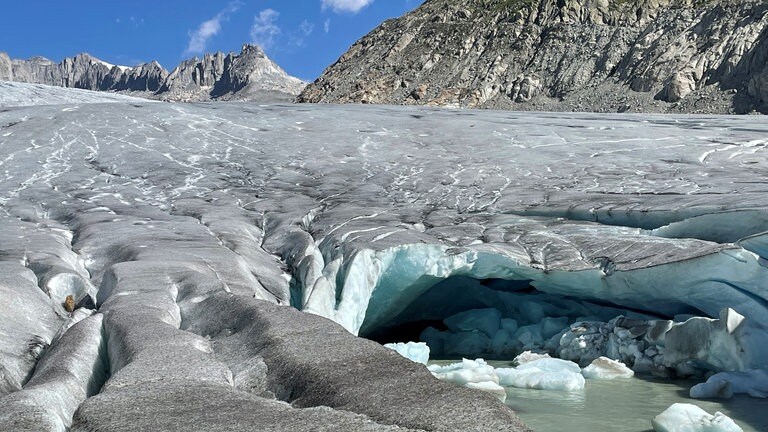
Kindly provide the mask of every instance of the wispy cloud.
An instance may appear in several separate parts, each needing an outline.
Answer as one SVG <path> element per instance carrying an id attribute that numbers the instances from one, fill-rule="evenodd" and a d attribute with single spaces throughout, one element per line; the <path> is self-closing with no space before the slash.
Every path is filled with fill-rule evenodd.
<path id="1" fill-rule="evenodd" d="M 326 19 L 323 25 L 323 29 L 325 33 L 329 33 L 330 32 L 331 20 L 329 17 L 328 19 Z"/>
<path id="2" fill-rule="evenodd" d="M 250 34 L 252 42 L 262 47 L 262 49 L 266 50 L 273 46 L 275 37 L 281 33 L 281 29 L 275 24 L 280 14 L 276 10 L 270 9 L 265 9 L 254 17 L 254 22 L 250 30 Z"/>
<path id="3" fill-rule="evenodd" d="M 322 0 L 322 9 L 324 10 L 329 8 L 338 13 L 348 12 L 353 14 L 358 12 L 373 2 L 375 0 Z"/>
<path id="4" fill-rule="evenodd" d="M 299 29 L 304 36 L 308 36 L 312 34 L 314 30 L 315 26 L 311 23 L 306 20 L 303 20 L 300 25 Z"/>
<path id="5" fill-rule="evenodd" d="M 220 32 L 221 28 L 221 23 L 227 20 L 229 15 L 237 11 L 242 5 L 241 1 L 237 0 L 231 2 L 214 17 L 202 23 L 195 32 L 190 32 L 188 46 L 184 53 L 186 55 L 194 53 L 204 53 L 208 40 Z"/>
<path id="6" fill-rule="evenodd" d="M 288 36 L 289 36 L 290 43 L 298 47 L 304 46 L 305 40 L 309 36 L 313 33 L 315 29 L 315 25 L 311 23 L 305 19 L 300 24 L 296 30 L 290 32 Z"/>

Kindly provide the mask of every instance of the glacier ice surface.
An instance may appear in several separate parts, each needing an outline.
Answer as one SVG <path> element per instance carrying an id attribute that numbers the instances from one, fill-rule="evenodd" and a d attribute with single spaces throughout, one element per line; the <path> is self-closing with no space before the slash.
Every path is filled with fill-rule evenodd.
<path id="1" fill-rule="evenodd" d="M 114 380 L 100 395 L 86 400 L 80 418 L 86 424 L 111 406 L 110 397 L 134 403 L 137 386 L 165 387 L 152 379 L 174 383 L 169 393 L 186 397 L 215 382 L 217 387 L 204 395 L 231 395 L 226 401 L 253 399 L 232 394 L 232 377 L 211 344 L 247 327 L 256 312 L 228 313 L 247 298 L 294 306 L 330 319 L 362 337 L 406 324 L 435 325 L 422 339 L 455 350 L 461 346 L 510 357 L 525 349 L 548 351 L 587 364 L 603 354 L 652 373 L 672 362 L 677 372 L 687 369 L 765 368 L 765 330 L 756 324 L 768 322 L 765 172 L 768 168 L 765 121 L 748 117 L 653 116 L 451 111 L 410 107 L 204 105 L 142 103 L 90 104 L 71 98 L 74 105 L 0 108 L 0 133 L 6 157 L 0 177 L 0 246 L 2 258 L 0 294 L 13 305 L 1 309 L 0 364 L 8 373 L 0 391 L 17 393 L 34 369 L 39 349 L 52 340 L 63 320 L 62 295 L 98 292 Z M 208 305 L 213 292 L 235 297 L 218 315 L 227 321 L 208 335 L 192 331 L 194 305 Z M 495 308 L 502 315 L 496 333 L 489 335 L 496 323 L 445 333 L 442 320 L 467 310 Z M 327 395 L 325 357 L 311 371 L 318 401 Z M 716 318 L 725 307 L 745 318 L 716 323 L 689 316 Z M 191 360 L 184 370 L 169 362 L 174 357 Z M 387 351 L 382 358 L 417 368 Z M 360 392 L 358 412 L 373 409 Z M 288 359 L 309 360 L 282 345 Z M 700 350 L 706 344 L 723 352 L 714 356 Z M 454 377 L 466 383 L 475 381 L 457 372 Z M 426 375 L 422 389 L 436 384 Z"/>

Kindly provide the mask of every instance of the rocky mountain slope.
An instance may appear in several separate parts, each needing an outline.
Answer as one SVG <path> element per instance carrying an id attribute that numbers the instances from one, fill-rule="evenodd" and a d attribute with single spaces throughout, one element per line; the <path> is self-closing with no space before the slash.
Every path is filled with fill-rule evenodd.
<path id="1" fill-rule="evenodd" d="M 733 112 L 768 111 L 768 1 L 754 0 L 427 0 L 420 8 L 398 19 L 387 21 L 359 41 L 298 97 L 301 102 L 417 104 L 531 110 L 649 111 L 658 112 Z"/>
<path id="2" fill-rule="evenodd" d="M 27 60 L 12 60 L 4 53 L 0 52 L 0 80 L 50 85 L 100 91 L 139 92 L 142 96 L 175 101 L 194 101 L 222 99 L 246 100 L 261 99 L 267 96 L 278 97 L 298 94 L 305 85 L 301 80 L 290 76 L 265 55 L 258 46 L 244 45 L 240 54 L 225 53 L 206 54 L 202 59 L 194 58 L 184 61 L 170 73 L 155 61 L 131 67 L 113 65 L 86 54 L 80 54 L 57 63 L 42 57 L 34 57 Z"/>

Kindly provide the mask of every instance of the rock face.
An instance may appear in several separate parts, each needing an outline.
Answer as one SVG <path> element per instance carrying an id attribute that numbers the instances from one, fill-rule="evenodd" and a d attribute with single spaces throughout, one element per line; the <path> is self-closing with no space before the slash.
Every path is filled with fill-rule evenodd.
<path id="1" fill-rule="evenodd" d="M 140 92 L 141 96 L 174 101 L 196 101 L 216 99 L 245 100 L 261 99 L 266 95 L 285 99 L 300 92 L 305 84 L 300 80 L 290 76 L 267 57 L 259 47 L 244 44 L 241 54 L 225 53 L 206 54 L 203 59 L 193 58 L 184 61 L 169 74 L 160 64 L 154 61 L 133 67 L 115 66 L 86 54 L 64 59 L 60 64 L 41 57 L 36 57 L 26 60 L 12 60 L 4 53 L 0 53 L 0 80 L 102 91 L 131 92 Z"/>
<path id="2" fill-rule="evenodd" d="M 208 99 L 247 100 L 265 92 L 271 92 L 297 95 L 304 87 L 305 83 L 298 79 L 290 76 L 271 60 L 265 54 L 259 47 L 245 44 L 240 54 L 231 53 L 226 55 L 220 52 L 213 54 L 207 54 L 201 59 L 193 58 L 183 62 L 171 72 L 159 92 L 161 99 L 168 100 L 203 100 Z"/>
<path id="3" fill-rule="evenodd" d="M 510 109 L 683 112 L 744 112 L 756 109 L 765 111 L 768 98 L 768 4 L 762 1 L 686 0 L 427 0 L 420 8 L 398 19 L 386 22 L 359 41 L 300 95 L 298 101 L 307 102 L 412 104 Z"/>
<path id="4" fill-rule="evenodd" d="M 13 76 L 12 71 L 12 66 L 11 61 L 7 54 L 3 52 L 0 52 L 0 80 L 11 81 Z"/>
<path id="5" fill-rule="evenodd" d="M 36 57 L 26 60 L 11 60 L 12 71 L 9 80 L 26 83 L 41 84 L 90 90 L 137 91 L 158 90 L 159 86 L 150 83 L 164 80 L 168 73 L 153 61 L 154 66 L 143 64 L 133 68 L 112 65 L 87 54 L 79 54 L 74 57 L 66 58 L 60 63 L 55 63 L 43 57 Z"/>

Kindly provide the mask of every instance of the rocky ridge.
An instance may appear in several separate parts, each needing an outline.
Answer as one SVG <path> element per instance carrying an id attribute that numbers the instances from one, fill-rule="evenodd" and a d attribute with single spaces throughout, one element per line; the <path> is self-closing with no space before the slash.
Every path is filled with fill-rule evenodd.
<path id="1" fill-rule="evenodd" d="M 526 110 L 550 110 L 742 113 L 768 110 L 768 3 L 762 1 L 682 0 L 427 0 L 421 7 L 398 19 L 387 21 L 359 41 L 297 98 L 301 102 L 410 104 Z"/>
<path id="2" fill-rule="evenodd" d="M 205 54 L 202 59 L 196 57 L 184 61 L 170 73 L 155 61 L 131 67 L 113 65 L 87 54 L 80 54 L 57 63 L 43 57 L 35 57 L 25 60 L 10 59 L 6 53 L 0 53 L 0 80 L 102 91 L 137 93 L 144 97 L 171 101 L 246 100 L 261 99 L 266 96 L 284 98 L 298 94 L 305 85 L 301 80 L 290 76 L 265 55 L 259 47 L 245 44 L 240 53 L 225 53 Z"/>

